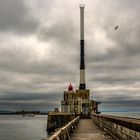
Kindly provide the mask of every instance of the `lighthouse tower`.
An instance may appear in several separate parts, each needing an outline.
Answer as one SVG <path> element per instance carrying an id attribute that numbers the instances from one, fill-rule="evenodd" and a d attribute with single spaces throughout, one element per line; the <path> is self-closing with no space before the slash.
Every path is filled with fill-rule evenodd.
<path id="1" fill-rule="evenodd" d="M 85 7 L 82 3 L 80 6 L 80 82 L 79 89 L 81 90 L 85 90 L 86 89 L 85 78 L 85 67 L 84 52 L 84 7 Z"/>
<path id="2" fill-rule="evenodd" d="M 64 91 L 64 96 L 62 101 L 61 102 L 61 106 L 62 112 L 65 112 L 73 114 L 73 113 L 75 114 L 88 115 L 91 109 L 91 105 L 92 103 L 90 99 L 89 100 L 90 94 L 90 93 L 89 89 L 86 89 L 85 76 L 85 70 L 84 47 L 84 10 L 85 6 L 82 4 L 80 4 L 80 36 L 80 78 L 79 89 L 75 90 L 73 88 L 71 84 L 68 86 L 68 90 Z"/>
<path id="3" fill-rule="evenodd" d="M 90 104 L 89 106 L 90 98 L 89 100 L 90 96 L 90 92 L 89 89 L 86 89 L 85 74 L 85 61 L 84 56 L 85 58 L 84 47 L 85 43 L 84 42 L 84 12 L 85 6 L 84 4 L 80 4 L 79 8 L 80 6 L 80 79 L 79 90 L 76 90 L 77 98 L 79 99 L 80 97 L 81 102 L 80 107 L 81 105 L 81 112 L 83 115 L 87 115 L 89 112 Z"/>

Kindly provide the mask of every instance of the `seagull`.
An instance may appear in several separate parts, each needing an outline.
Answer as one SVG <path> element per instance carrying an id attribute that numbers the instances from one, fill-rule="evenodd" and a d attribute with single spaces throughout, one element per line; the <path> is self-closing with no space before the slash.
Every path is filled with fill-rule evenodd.
<path id="1" fill-rule="evenodd" d="M 118 24 L 116 27 L 115 25 L 115 30 L 119 29 L 118 28 Z"/>

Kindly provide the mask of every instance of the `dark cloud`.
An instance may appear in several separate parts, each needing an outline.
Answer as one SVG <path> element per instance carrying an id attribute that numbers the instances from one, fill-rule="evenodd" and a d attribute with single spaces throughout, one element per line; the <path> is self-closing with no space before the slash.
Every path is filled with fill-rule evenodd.
<path id="1" fill-rule="evenodd" d="M 102 111 L 115 111 L 113 112 L 118 111 L 130 111 L 131 112 L 136 111 L 140 111 L 140 104 L 139 100 L 133 100 L 135 101 L 131 100 L 125 100 L 123 101 L 119 100 L 111 101 L 107 100 L 109 101 L 102 101 L 102 103 L 103 104 L 99 105 L 99 110 Z"/>
<path id="2" fill-rule="evenodd" d="M 51 102 L 52 103 L 48 102 L 44 101 L 36 102 L 24 102 L 26 103 L 22 102 L 15 102 L 9 101 L 11 102 L 6 101 L 2 101 L 0 104 L 1 108 L 0 106 L 0 109 L 11 110 L 15 110 L 13 111 L 18 110 L 33 110 L 37 111 L 35 110 L 43 111 L 41 110 L 46 111 L 52 111 L 54 107 L 57 107 L 55 106 L 59 107 L 57 102 L 53 102 L 55 103 Z"/>
<path id="3" fill-rule="evenodd" d="M 0 109 L 3 109 L 4 106 L 4 109 L 17 110 L 23 110 L 21 109 L 28 110 L 43 110 L 47 111 L 48 110 L 52 110 L 55 106 L 59 107 L 60 105 L 59 101 L 63 100 L 62 99 L 62 94 L 54 93 L 35 93 L 19 92 L 8 92 L 1 95 L 0 96 L 0 104 L 1 108 Z"/>
<path id="4" fill-rule="evenodd" d="M 37 93 L 33 93 L 21 92 L 7 92 L 5 93 L 3 94 L 5 95 L 1 95 L 0 98 L 1 101 L 5 100 L 8 101 L 22 101 L 26 102 L 27 101 L 33 101 L 35 102 L 37 100 L 42 100 L 46 101 L 49 100 L 47 101 L 51 100 L 55 100 L 55 101 L 59 99 L 60 101 L 62 98 L 62 94 L 52 93 L 54 92 L 50 93 L 45 94 L 47 93 L 39 93 L 41 92 Z"/>
<path id="5" fill-rule="evenodd" d="M 36 21 L 32 15 L 30 15 L 29 11 L 24 2 L 24 0 L 3 0 L 5 1 L 0 1 L 0 30 L 1 32 L 5 32 L 26 33 L 34 32 L 35 31 L 38 24 L 37 19 Z"/>
<path id="6" fill-rule="evenodd" d="M 69 47 L 71 45 L 75 45 L 77 42 L 77 37 L 75 35 L 76 29 L 73 22 L 72 23 L 72 19 L 68 18 L 68 20 L 65 20 L 65 18 L 63 18 L 62 21 L 58 21 L 47 27 L 44 27 L 40 30 L 39 35 L 39 39 L 42 39 L 43 40 L 55 42 L 60 47 Z"/>

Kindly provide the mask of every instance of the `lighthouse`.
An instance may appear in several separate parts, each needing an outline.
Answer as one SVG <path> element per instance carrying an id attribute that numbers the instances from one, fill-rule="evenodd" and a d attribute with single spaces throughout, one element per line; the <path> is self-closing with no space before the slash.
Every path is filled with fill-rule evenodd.
<path id="1" fill-rule="evenodd" d="M 88 89 L 86 89 L 85 76 L 85 70 L 84 47 L 84 11 L 85 5 L 83 4 L 81 4 L 79 5 L 80 9 L 80 78 L 79 89 L 77 89 L 75 90 L 71 84 L 68 87 L 66 91 L 64 91 L 63 101 L 62 99 L 61 104 L 61 108 L 62 112 L 63 112 L 86 116 L 89 114 L 92 109 L 92 105 L 93 101 L 91 100 L 90 99 L 90 90 Z"/>
<path id="2" fill-rule="evenodd" d="M 86 89 L 85 78 L 85 67 L 84 52 L 84 8 L 85 8 L 84 4 L 80 4 L 79 8 L 80 6 L 80 81 L 79 90 L 85 90 Z"/>

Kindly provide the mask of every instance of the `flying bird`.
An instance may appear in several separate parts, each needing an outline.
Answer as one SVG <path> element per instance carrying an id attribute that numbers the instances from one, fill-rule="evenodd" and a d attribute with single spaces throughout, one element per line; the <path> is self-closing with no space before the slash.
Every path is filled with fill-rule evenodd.
<path id="1" fill-rule="evenodd" d="M 115 25 L 115 30 L 119 29 L 118 28 L 118 24 L 116 27 Z"/>

